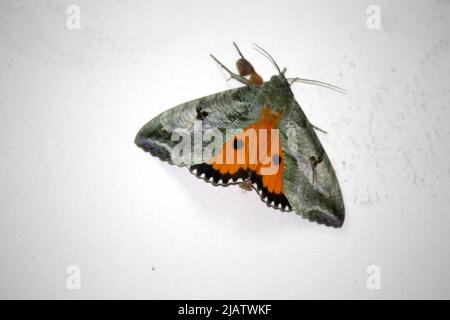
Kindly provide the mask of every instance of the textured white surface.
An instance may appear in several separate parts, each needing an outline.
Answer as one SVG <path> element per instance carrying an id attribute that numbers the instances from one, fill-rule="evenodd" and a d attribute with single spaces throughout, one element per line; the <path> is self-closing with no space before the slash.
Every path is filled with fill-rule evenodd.
<path id="1" fill-rule="evenodd" d="M 327 1 L 235 1 L 10 1 L 0 0 L 0 230 L 0 298 L 450 298 L 450 221 L 449 214 L 450 164 L 449 53 L 450 5 L 448 1 Z M 336 230 L 313 224 L 293 214 L 282 214 L 265 207 L 255 193 L 244 193 L 238 188 L 214 188 L 190 175 L 188 171 L 159 162 L 133 145 L 133 138 L 142 125 L 160 112 L 180 103 L 238 85 L 228 81 L 207 54 L 213 53 L 231 67 L 237 57 L 231 42 L 235 40 L 265 79 L 275 71 L 266 59 L 250 48 L 252 41 L 265 47 L 291 75 L 326 81 L 348 89 L 346 97 L 318 87 L 299 85 L 294 88 L 297 99 L 312 122 L 330 133 L 319 136 L 338 174 L 348 214 L 343 229 Z M 82 276 L 82 290 L 66 289 L 66 267 L 79 264 Z M 81 30 L 66 29 L 66 8 L 73 3 L 81 8 Z M 371 3 L 381 7 L 381 30 L 368 30 L 366 9 Z M 381 290 L 368 290 L 366 268 L 373 264 L 381 267 Z"/>

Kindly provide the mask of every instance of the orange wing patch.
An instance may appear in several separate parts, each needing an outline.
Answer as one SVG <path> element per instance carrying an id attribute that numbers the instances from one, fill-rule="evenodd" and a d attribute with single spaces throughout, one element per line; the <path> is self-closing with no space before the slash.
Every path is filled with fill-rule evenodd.
<path id="1" fill-rule="evenodd" d="M 284 211 L 290 211 L 291 208 L 288 201 L 283 193 L 283 158 L 281 145 L 279 139 L 278 131 L 272 131 L 272 129 L 277 129 L 282 115 L 283 114 L 272 111 L 269 107 L 265 106 L 261 113 L 260 119 L 235 135 L 224 144 L 222 150 L 208 163 L 192 166 L 191 171 L 198 176 L 214 184 L 221 185 L 228 185 L 250 180 L 262 199 L 268 205 Z"/>
<path id="2" fill-rule="evenodd" d="M 221 152 L 213 158 L 210 162 L 213 168 L 223 174 L 235 174 L 241 169 L 251 171 L 262 177 L 262 185 L 267 188 L 269 192 L 278 194 L 282 192 L 282 176 L 283 170 L 282 155 L 282 151 L 278 136 L 272 140 L 272 129 L 277 129 L 281 117 L 281 113 L 274 112 L 268 107 L 263 107 L 259 121 L 250 125 L 242 132 L 235 135 L 224 144 Z M 272 147 L 272 142 L 276 142 L 276 146 Z"/>

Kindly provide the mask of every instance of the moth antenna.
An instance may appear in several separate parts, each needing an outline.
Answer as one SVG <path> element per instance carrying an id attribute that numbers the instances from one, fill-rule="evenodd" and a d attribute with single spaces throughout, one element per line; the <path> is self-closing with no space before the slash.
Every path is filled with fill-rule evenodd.
<path id="1" fill-rule="evenodd" d="M 253 43 L 253 46 L 254 44 L 256 50 L 258 51 L 271 61 L 271 62 L 280 74 L 282 73 L 281 70 L 278 65 L 270 54 L 265 50 L 256 44 Z"/>
<path id="2" fill-rule="evenodd" d="M 289 84 L 291 85 L 296 82 L 309 84 L 321 86 L 338 92 L 344 94 L 346 94 L 346 90 L 342 88 L 336 86 L 325 82 L 315 80 L 300 78 L 296 77 L 298 78 L 288 78 Z"/>

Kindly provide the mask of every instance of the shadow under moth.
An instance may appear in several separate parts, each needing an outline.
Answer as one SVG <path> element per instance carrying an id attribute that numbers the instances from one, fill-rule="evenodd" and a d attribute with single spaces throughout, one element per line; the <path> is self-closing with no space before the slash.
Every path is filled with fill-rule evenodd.
<path id="1" fill-rule="evenodd" d="M 135 140 L 137 146 L 166 162 L 187 168 L 197 177 L 216 186 L 238 185 L 247 190 L 255 190 L 266 205 L 281 211 L 292 211 L 309 220 L 332 227 L 341 227 L 344 221 L 345 211 L 342 197 L 337 178 L 329 159 L 314 130 L 323 131 L 310 123 L 291 91 L 291 85 L 295 82 L 300 82 L 324 86 L 338 91 L 342 89 L 320 81 L 285 77 L 286 69 L 281 70 L 273 58 L 263 49 L 255 44 L 256 49 L 268 58 L 277 70 L 277 74 L 272 76 L 269 81 L 264 81 L 234 43 L 240 57 L 235 64 L 239 73 L 234 73 L 212 55 L 211 56 L 233 79 L 242 82 L 245 86 L 214 94 L 179 105 L 160 114 L 145 125 L 138 133 Z"/>

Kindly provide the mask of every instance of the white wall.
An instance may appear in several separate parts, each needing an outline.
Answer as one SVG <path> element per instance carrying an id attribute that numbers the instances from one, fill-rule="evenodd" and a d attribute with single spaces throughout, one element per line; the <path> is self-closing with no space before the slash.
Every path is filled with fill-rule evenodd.
<path id="1" fill-rule="evenodd" d="M 0 298 L 432 298 L 450 298 L 449 131 L 450 112 L 449 3 L 441 1 L 238 1 L 33 1 L 1 0 L 0 5 Z M 274 71 L 269 62 L 250 47 L 253 42 L 265 47 L 291 75 L 327 81 L 348 89 L 346 96 L 318 87 L 297 84 L 294 92 L 311 122 L 330 132 L 319 136 L 337 172 L 345 200 L 347 217 L 343 229 L 331 229 L 308 222 L 293 214 L 282 214 L 266 207 L 254 193 L 245 193 L 236 187 L 215 188 L 191 176 L 188 171 L 162 163 L 133 145 L 134 136 L 143 124 L 170 106 L 239 85 L 225 80 L 225 76 L 208 56 L 212 52 L 231 67 L 237 57 L 231 41 L 236 41 L 266 80 Z M 366 8 L 373 3 L 381 8 L 381 30 L 368 30 Z M 68 30 L 66 10 L 71 3 L 81 8 L 81 30 Z M 81 267 L 81 290 L 68 290 L 66 269 L 70 264 Z M 381 290 L 368 290 L 366 268 L 376 264 L 381 270 Z"/>

